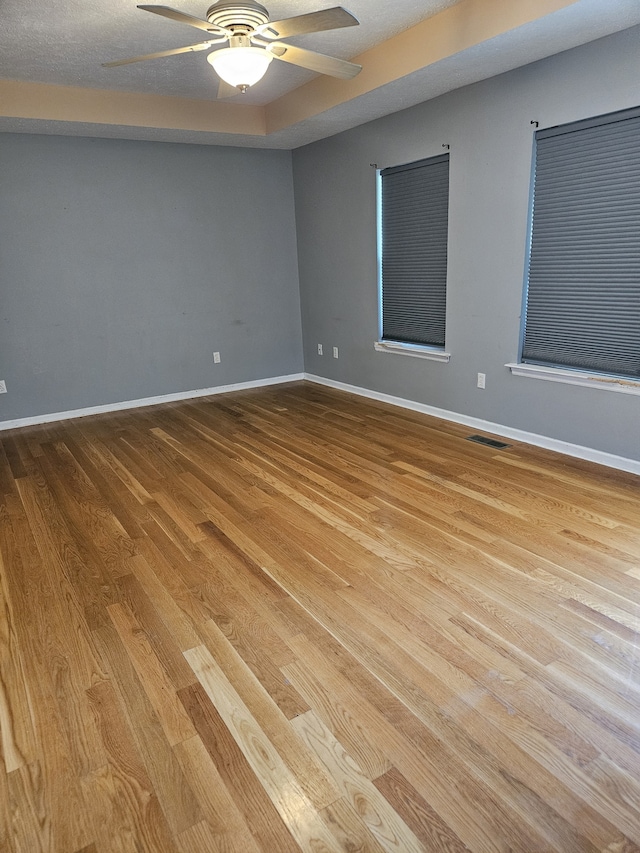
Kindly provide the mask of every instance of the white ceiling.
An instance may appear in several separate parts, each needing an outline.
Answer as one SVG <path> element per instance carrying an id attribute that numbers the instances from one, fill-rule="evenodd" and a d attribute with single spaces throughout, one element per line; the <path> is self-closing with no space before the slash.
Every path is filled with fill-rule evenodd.
<path id="1" fill-rule="evenodd" d="M 218 83 L 203 51 L 108 69 L 100 63 L 203 41 L 204 34 L 191 27 L 137 9 L 135 0 L 111 0 L 103 4 L 81 0 L 50 0 L 38 6 L 19 0 L 4 0 L 0 5 L 0 79 L 159 95 L 214 101 Z M 90 135 L 287 148 L 295 147 L 414 104 L 462 86 L 640 23 L 640 0 L 578 0 L 564 9 L 491 39 L 307 119 L 268 137 L 158 128 L 105 126 L 6 116 L 0 117 L 0 130 Z M 462 0 L 346 0 L 345 5 L 360 21 L 360 26 L 291 39 L 297 45 L 349 60 Z M 313 79 L 316 75 L 288 64 L 273 61 L 265 78 L 245 95 L 237 95 L 230 103 L 265 106 Z M 337 0 L 265 0 L 272 21 L 334 5 Z M 173 7 L 202 19 L 206 16 L 208 0 L 164 0 Z M 516 5 L 522 0 L 503 0 Z M 485 0 L 494 7 L 497 0 Z"/>
<path id="2" fill-rule="evenodd" d="M 37 7 L 20 0 L 4 0 L 0 6 L 0 76 L 29 81 L 139 92 L 149 92 L 193 98 L 210 99 L 216 96 L 217 78 L 206 60 L 206 52 L 185 54 L 111 69 L 102 68 L 101 63 L 204 41 L 207 35 L 196 29 L 138 9 L 135 0 L 109 0 L 103 4 L 84 0 L 47 0 L 45 14 L 37 14 Z M 445 8 L 454 5 L 458 0 L 348 0 L 344 5 L 361 21 L 360 26 L 299 37 L 291 42 L 306 48 L 348 59 Z M 246 95 L 236 97 L 237 102 L 257 104 L 268 103 L 312 78 L 314 73 L 275 61 L 264 80 Z M 340 4 L 340 0 L 263 0 L 273 21 Z M 167 5 L 204 20 L 211 0 L 158 0 L 157 5 Z"/>

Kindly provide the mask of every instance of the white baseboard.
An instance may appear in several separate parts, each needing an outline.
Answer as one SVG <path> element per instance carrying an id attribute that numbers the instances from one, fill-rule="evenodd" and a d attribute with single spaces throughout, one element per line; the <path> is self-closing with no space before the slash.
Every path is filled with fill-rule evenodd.
<path id="1" fill-rule="evenodd" d="M 171 402 L 191 399 L 208 396 L 296 381 L 306 378 L 303 373 L 289 375 L 245 382 L 203 389 L 198 389 L 158 396 L 112 403 L 75 410 L 45 414 L 0 422 L 0 431 L 88 416 L 156 405 Z"/>
<path id="2" fill-rule="evenodd" d="M 51 413 L 0 422 L 0 431 L 88 416 L 156 405 L 166 403 L 303 380 L 326 386 L 468 426 L 473 429 L 490 433 L 631 473 L 640 475 L 640 461 L 623 457 L 597 450 L 457 413 L 407 399 L 336 381 L 312 374 L 299 373 L 203 389 L 198 389 L 153 397 L 125 401 L 68 411 Z"/>
<path id="3" fill-rule="evenodd" d="M 544 436 L 442 409 L 406 399 L 335 381 L 311 374 L 305 374 L 304 378 L 309 381 L 393 405 L 408 409 L 467 426 L 475 430 L 479 430 L 515 440 L 616 469 L 640 475 L 640 461 L 635 460 Z"/>

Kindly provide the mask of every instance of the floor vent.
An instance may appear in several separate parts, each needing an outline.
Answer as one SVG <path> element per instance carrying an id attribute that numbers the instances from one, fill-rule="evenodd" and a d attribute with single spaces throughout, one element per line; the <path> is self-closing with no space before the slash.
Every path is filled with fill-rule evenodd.
<path id="1" fill-rule="evenodd" d="M 512 445 L 500 441 L 483 436 L 479 435 L 473 435 L 466 438 L 471 441 L 491 447 L 495 449 L 504 449 L 509 447 Z"/>

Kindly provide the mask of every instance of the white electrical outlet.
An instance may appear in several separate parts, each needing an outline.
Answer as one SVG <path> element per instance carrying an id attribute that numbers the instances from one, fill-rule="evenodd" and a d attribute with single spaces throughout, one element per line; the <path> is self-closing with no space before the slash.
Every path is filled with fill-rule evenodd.
<path id="1" fill-rule="evenodd" d="M 322 356 L 323 354 L 323 346 L 320 342 L 317 346 L 317 351 L 318 355 Z"/>
<path id="2" fill-rule="evenodd" d="M 338 347 L 334 346 L 333 349 L 333 358 L 338 359 L 339 355 L 339 352 Z"/>
<path id="3" fill-rule="evenodd" d="M 480 373 L 480 371 L 477 375 L 477 387 L 481 389 L 485 389 L 486 385 L 486 374 L 484 373 Z"/>
<path id="4" fill-rule="evenodd" d="M 215 364 L 219 364 L 221 360 L 220 353 L 221 352 L 216 351 L 214 352 L 213 353 L 213 360 Z"/>
<path id="5" fill-rule="evenodd" d="M 0 380 L 0 393 L 7 393 L 7 390 L 6 383 L 4 380 Z"/>

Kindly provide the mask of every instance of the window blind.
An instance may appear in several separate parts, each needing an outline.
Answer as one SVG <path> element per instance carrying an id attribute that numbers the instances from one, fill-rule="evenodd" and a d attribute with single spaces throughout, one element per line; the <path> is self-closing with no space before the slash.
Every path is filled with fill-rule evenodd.
<path id="1" fill-rule="evenodd" d="M 536 132 L 533 210 L 528 269 L 528 280 L 522 361 L 577 368 L 625 376 L 640 377 L 640 108 Z"/>
<path id="2" fill-rule="evenodd" d="M 381 228 L 382 234 L 381 273 L 382 305 L 382 336 L 384 340 L 445 347 L 445 333 L 449 176 L 449 154 L 382 170 Z"/>

